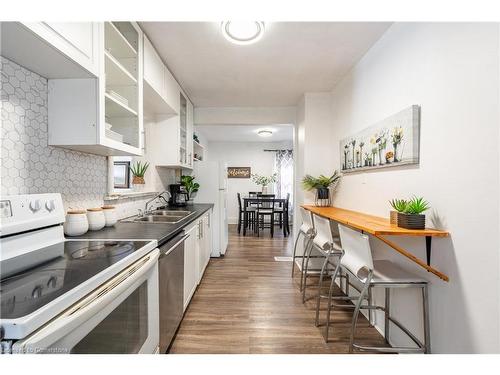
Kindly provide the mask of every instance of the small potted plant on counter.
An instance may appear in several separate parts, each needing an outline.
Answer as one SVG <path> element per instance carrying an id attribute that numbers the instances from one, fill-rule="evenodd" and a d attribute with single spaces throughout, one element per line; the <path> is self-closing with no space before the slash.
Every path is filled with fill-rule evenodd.
<path id="1" fill-rule="evenodd" d="M 425 229 L 425 216 L 424 212 L 430 208 L 429 204 L 421 197 L 414 197 L 406 202 L 406 206 L 403 212 L 398 212 L 398 226 L 403 228 L 410 229 Z"/>
<path id="2" fill-rule="evenodd" d="M 144 176 L 149 166 L 149 165 L 148 161 L 143 163 L 139 161 L 135 162 L 130 168 L 130 170 L 133 175 L 132 183 L 136 189 L 137 190 L 142 190 L 145 184 Z"/>
<path id="3" fill-rule="evenodd" d="M 199 183 L 195 182 L 195 176 L 183 175 L 181 177 L 181 185 L 184 186 L 188 195 L 188 203 L 191 204 L 193 203 L 193 199 L 200 187 Z"/>
<path id="4" fill-rule="evenodd" d="M 393 209 L 393 210 L 390 211 L 390 223 L 393 225 L 398 225 L 398 213 L 404 213 L 406 209 L 407 205 L 407 200 L 403 199 L 393 199 L 389 201 L 389 202 Z"/>
<path id="5" fill-rule="evenodd" d="M 256 184 L 262 186 L 262 192 L 263 194 L 267 194 L 267 188 L 269 184 L 274 183 L 277 181 L 277 173 L 275 173 L 271 176 L 261 176 L 257 174 L 252 174 L 252 181 Z"/>
<path id="6" fill-rule="evenodd" d="M 328 206 L 331 204 L 330 193 L 330 189 L 332 186 L 335 187 L 340 178 L 337 170 L 335 170 L 332 176 L 328 177 L 323 175 L 321 175 L 317 178 L 310 175 L 306 175 L 302 180 L 302 185 L 305 190 L 310 191 L 315 189 L 316 193 L 315 202 L 316 206 Z"/>

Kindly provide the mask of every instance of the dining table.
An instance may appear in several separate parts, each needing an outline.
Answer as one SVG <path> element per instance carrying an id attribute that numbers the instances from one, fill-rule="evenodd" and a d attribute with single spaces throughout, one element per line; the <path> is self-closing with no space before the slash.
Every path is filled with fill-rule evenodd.
<path id="1" fill-rule="evenodd" d="M 259 202 L 265 203 L 268 202 L 272 202 L 279 203 L 280 207 L 283 207 L 286 203 L 287 199 L 285 198 L 259 197 L 261 196 L 244 196 L 242 197 L 243 203 L 243 209 L 244 213 L 243 218 L 243 235 L 246 235 L 246 231 L 248 223 L 248 220 L 247 209 L 249 205 L 256 204 Z"/>

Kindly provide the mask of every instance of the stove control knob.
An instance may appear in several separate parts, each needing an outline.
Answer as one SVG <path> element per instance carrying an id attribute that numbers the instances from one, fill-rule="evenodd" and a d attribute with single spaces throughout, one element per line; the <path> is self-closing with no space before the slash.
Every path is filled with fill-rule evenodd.
<path id="1" fill-rule="evenodd" d="M 50 212 L 54 210 L 55 208 L 55 204 L 54 200 L 50 200 L 45 203 L 45 208 Z"/>
<path id="2" fill-rule="evenodd" d="M 34 213 L 40 210 L 41 207 L 40 200 L 34 200 L 36 201 L 31 201 L 29 205 L 30 210 Z"/>

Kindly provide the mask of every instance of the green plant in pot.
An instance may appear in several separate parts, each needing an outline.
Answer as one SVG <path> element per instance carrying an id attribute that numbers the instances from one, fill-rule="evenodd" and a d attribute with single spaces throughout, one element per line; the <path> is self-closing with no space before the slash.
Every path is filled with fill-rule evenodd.
<path id="1" fill-rule="evenodd" d="M 305 190 L 309 191 L 316 190 L 316 195 L 315 204 L 318 206 L 329 206 L 331 202 L 330 199 L 330 189 L 332 186 L 335 187 L 341 177 L 336 169 L 333 174 L 329 177 L 322 175 L 318 177 L 314 177 L 310 175 L 305 175 L 302 181 L 302 185 Z"/>
<path id="2" fill-rule="evenodd" d="M 408 229 L 425 229 L 425 215 L 423 212 L 427 211 L 430 207 L 428 202 L 422 197 L 418 197 L 414 196 L 412 199 L 408 200 L 404 206 L 399 207 L 398 213 L 397 224 L 400 227 Z"/>
<path id="3" fill-rule="evenodd" d="M 274 175 L 268 176 L 263 176 L 256 174 L 252 174 L 251 176 L 254 183 L 260 186 L 262 186 L 262 192 L 263 194 L 267 194 L 267 188 L 269 184 L 274 183 L 277 181 L 278 177 L 277 173 L 272 174 Z"/>
<path id="4" fill-rule="evenodd" d="M 406 199 L 393 199 L 389 201 L 389 202 L 393 209 L 393 210 L 390 211 L 390 223 L 394 225 L 398 225 L 398 213 L 400 212 L 404 212 L 408 203 Z"/>
<path id="5" fill-rule="evenodd" d="M 137 161 L 130 168 L 130 170 L 133 176 L 132 183 L 134 185 L 138 186 L 143 187 L 145 183 L 144 177 L 147 170 L 149 166 L 149 162 L 145 162 Z"/>
<path id="6" fill-rule="evenodd" d="M 199 189 L 200 187 L 199 183 L 195 182 L 195 176 L 183 175 L 181 177 L 181 185 L 184 186 L 188 195 L 188 199 L 191 200 Z"/>

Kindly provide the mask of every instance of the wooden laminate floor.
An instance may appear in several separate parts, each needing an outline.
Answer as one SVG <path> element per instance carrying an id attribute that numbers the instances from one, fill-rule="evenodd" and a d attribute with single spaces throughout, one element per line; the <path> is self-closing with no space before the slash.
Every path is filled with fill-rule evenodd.
<path id="1" fill-rule="evenodd" d="M 169 353 L 347 353 L 352 312 L 338 310 L 334 312 L 333 318 L 335 325 L 330 334 L 330 341 L 327 345 L 323 339 L 324 328 L 314 326 L 315 310 L 315 301 L 314 297 L 302 305 L 299 289 L 299 272 L 295 273 L 294 279 L 291 278 L 291 262 L 283 262 L 275 261 L 274 256 L 292 256 L 293 238 L 283 238 L 280 233 L 271 240 L 267 230 L 263 237 L 244 236 L 237 235 L 236 226 L 230 225 L 229 244 L 225 257 L 211 259 L 204 276 L 188 308 Z M 374 328 L 369 326 L 365 318 L 361 317 L 358 326 L 358 336 L 364 343 L 383 344 L 384 340 Z M 310 296 L 315 292 L 315 288 L 309 288 Z M 323 307 L 321 317 L 325 315 Z"/>

